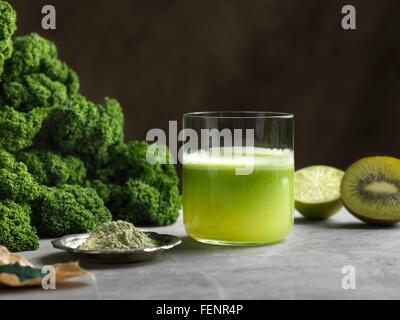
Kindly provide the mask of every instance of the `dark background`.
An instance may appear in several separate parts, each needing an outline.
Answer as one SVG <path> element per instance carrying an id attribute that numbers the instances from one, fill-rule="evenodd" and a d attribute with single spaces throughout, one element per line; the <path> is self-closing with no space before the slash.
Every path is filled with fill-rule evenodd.
<path id="1" fill-rule="evenodd" d="M 361 0 L 357 1 L 319 0 L 174 0 L 144 1 L 122 0 L 12 0 L 18 14 L 18 34 L 38 32 L 56 42 L 60 55 L 81 76 L 81 93 L 99 102 L 106 96 L 115 97 L 122 103 L 126 117 L 126 139 L 144 139 L 147 131 L 152 128 L 168 129 L 168 120 L 180 120 L 183 112 L 204 110 L 256 110 L 293 112 L 296 118 L 296 151 L 297 167 L 313 164 L 329 164 L 344 168 L 359 158 L 368 155 L 386 155 L 399 156 L 400 128 L 400 0 Z M 46 4 L 53 4 L 57 10 L 57 30 L 45 31 L 41 29 L 41 7 Z M 357 30 L 344 31 L 341 27 L 341 7 L 347 4 L 355 5 L 357 12 Z"/>

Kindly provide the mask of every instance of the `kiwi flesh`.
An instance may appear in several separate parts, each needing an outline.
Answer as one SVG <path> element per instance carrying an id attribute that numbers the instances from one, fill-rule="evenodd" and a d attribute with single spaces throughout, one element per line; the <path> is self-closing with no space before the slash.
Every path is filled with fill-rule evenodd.
<path id="1" fill-rule="evenodd" d="M 342 180 L 341 187 L 341 197 L 344 205 L 354 216 L 363 221 L 370 224 L 383 225 L 391 225 L 400 222 L 400 160 L 392 157 L 370 157 L 359 160 L 348 168 Z"/>

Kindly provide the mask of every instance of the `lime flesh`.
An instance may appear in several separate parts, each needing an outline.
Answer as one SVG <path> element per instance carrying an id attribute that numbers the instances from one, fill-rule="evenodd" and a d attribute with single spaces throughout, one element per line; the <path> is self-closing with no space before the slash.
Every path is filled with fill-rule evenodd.
<path id="1" fill-rule="evenodd" d="M 304 168 L 295 172 L 295 204 L 297 211 L 307 218 L 312 219 L 325 219 L 333 215 L 339 211 L 342 206 L 340 195 L 340 186 L 344 173 L 342 170 L 328 166 L 318 165 Z"/>

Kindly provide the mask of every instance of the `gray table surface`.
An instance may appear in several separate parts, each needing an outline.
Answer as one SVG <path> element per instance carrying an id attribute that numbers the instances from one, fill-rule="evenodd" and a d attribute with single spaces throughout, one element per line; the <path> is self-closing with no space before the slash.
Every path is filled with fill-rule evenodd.
<path id="1" fill-rule="evenodd" d="M 339 214 L 325 222 L 310 222 L 296 215 L 294 230 L 285 241 L 278 244 L 263 247 L 241 248 L 218 247 L 200 244 L 186 237 L 181 218 L 176 225 L 168 227 L 150 229 L 158 232 L 175 234 L 183 239 L 183 244 L 151 262 L 127 265 L 105 265 L 81 264 L 96 275 L 97 281 L 71 281 L 58 285 L 56 290 L 46 291 L 40 288 L 22 289 L 0 289 L 0 299 L 396 299 L 400 298 L 400 227 L 374 228 L 364 224 L 351 216 L 343 209 Z M 37 266 L 70 261 L 69 256 L 52 248 L 49 240 L 42 240 L 40 250 L 22 254 Z M 348 265 L 354 266 L 356 274 L 356 290 L 346 290 L 342 289 L 342 268 Z"/>

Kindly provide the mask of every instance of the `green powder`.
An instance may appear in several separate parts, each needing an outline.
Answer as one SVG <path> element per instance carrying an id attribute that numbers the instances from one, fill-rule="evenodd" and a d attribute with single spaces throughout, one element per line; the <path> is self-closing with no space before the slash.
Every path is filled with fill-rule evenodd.
<path id="1" fill-rule="evenodd" d="M 145 234 L 136 228 L 133 224 L 123 221 L 114 221 L 112 222 L 107 222 L 98 227 L 83 244 L 79 246 L 79 249 L 94 250 L 107 250 L 111 251 L 116 250 L 141 249 L 155 247 L 156 243 Z"/>

